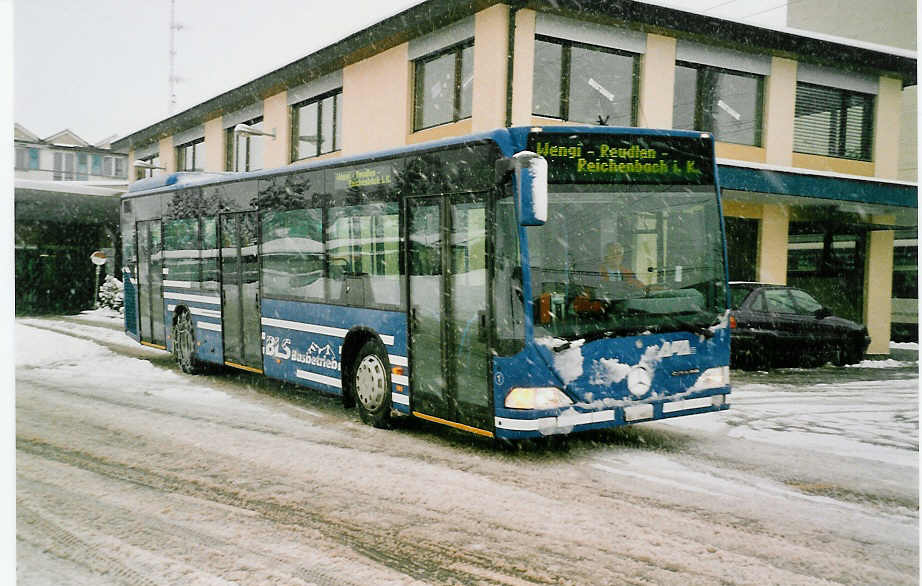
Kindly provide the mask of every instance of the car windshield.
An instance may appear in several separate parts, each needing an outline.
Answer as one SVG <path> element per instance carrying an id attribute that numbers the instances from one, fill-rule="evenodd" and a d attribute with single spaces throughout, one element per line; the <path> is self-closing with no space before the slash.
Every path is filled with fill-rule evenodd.
<path id="1" fill-rule="evenodd" d="M 722 242 L 718 204 L 714 185 L 620 185 L 554 184 L 550 186 L 548 218 L 545 225 L 527 228 L 532 290 L 534 299 L 536 336 L 551 336 L 570 339 L 669 331 L 702 331 L 717 322 L 726 307 Z"/>

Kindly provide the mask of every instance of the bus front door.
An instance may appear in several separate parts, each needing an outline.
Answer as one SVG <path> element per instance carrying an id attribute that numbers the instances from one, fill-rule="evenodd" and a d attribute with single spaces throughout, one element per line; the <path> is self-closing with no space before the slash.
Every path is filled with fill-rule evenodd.
<path id="1" fill-rule="evenodd" d="M 410 378 L 411 408 L 417 415 L 440 420 L 471 431 L 491 431 L 493 427 L 489 369 L 486 249 L 486 194 L 462 194 L 458 195 L 409 199 L 409 234 Z"/>
<path id="2" fill-rule="evenodd" d="M 166 348 L 163 295 L 162 291 L 163 275 L 163 252 L 160 220 L 151 220 L 137 222 L 138 278 L 138 301 L 140 332 L 140 339 L 142 343 L 160 348 Z"/>
<path id="3" fill-rule="evenodd" d="M 226 364 L 252 371 L 262 372 L 262 360 L 259 294 L 258 227 L 256 212 L 224 213 L 220 217 L 222 316 L 223 322 L 224 359 Z"/>

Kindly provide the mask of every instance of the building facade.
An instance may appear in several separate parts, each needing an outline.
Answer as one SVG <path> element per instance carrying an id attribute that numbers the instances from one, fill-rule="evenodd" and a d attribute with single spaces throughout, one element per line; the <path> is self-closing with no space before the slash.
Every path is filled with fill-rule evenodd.
<path id="1" fill-rule="evenodd" d="M 107 181 L 126 182 L 128 175 L 128 158 L 126 154 L 113 152 L 107 139 L 97 144 L 90 144 L 70 130 L 64 130 L 42 139 L 16 122 L 14 126 L 15 178 L 20 179 L 58 181 Z"/>
<path id="2" fill-rule="evenodd" d="M 107 141 L 91 145 L 71 131 L 65 130 L 43 139 L 16 123 L 14 131 L 15 168 L 14 205 L 15 307 L 17 314 L 68 313 L 90 308 L 93 304 L 97 270 L 90 260 L 91 253 L 102 249 L 108 256 L 103 272 L 116 276 L 116 255 L 119 250 L 118 217 L 119 196 L 127 189 L 128 159 L 126 154 L 112 151 Z"/>
<path id="3" fill-rule="evenodd" d="M 230 171 L 277 167 L 313 159 L 361 153 L 511 125 L 578 123 L 703 130 L 715 133 L 729 239 L 731 279 L 802 285 L 837 313 L 867 323 L 873 340 L 869 353 L 886 355 L 890 338 L 895 231 L 916 229 L 917 185 L 899 179 L 901 90 L 916 83 L 916 57 L 911 51 L 753 26 L 625 0 L 594 3 L 588 8 L 575 0 L 513 2 L 429 0 L 271 73 L 116 141 L 114 147 L 167 172 L 187 170 Z"/>

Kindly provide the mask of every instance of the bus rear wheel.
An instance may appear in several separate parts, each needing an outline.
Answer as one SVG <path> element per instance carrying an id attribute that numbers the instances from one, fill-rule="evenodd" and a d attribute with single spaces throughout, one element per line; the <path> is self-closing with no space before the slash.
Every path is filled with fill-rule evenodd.
<path id="1" fill-rule="evenodd" d="M 354 363 L 354 368 L 352 372 L 352 388 L 362 421 L 379 428 L 389 428 L 391 423 L 390 418 L 390 394 L 391 384 L 388 363 L 380 343 L 373 339 L 366 342 L 359 351 Z"/>
<path id="2" fill-rule="evenodd" d="M 196 343 L 192 320 L 189 311 L 182 311 L 177 317 L 172 327 L 173 350 L 177 363 L 182 371 L 189 374 L 198 374 L 202 372 L 202 364 L 195 354 Z"/>

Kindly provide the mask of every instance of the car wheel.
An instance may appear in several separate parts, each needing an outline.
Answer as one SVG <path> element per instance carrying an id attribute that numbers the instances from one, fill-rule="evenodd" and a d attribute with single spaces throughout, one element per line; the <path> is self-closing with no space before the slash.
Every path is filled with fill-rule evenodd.
<path id="1" fill-rule="evenodd" d="M 192 320 L 188 311 L 182 311 L 177 317 L 172 328 L 173 350 L 177 363 L 182 371 L 189 374 L 199 374 L 203 370 L 201 361 L 196 357 L 195 352 L 196 345 L 195 336 Z"/>
<path id="2" fill-rule="evenodd" d="M 362 421 L 379 428 L 389 428 L 391 423 L 390 419 L 391 405 L 390 397 L 391 383 L 388 362 L 380 343 L 375 338 L 364 344 L 356 357 L 352 371 L 352 389 L 359 412 Z"/>
<path id="3" fill-rule="evenodd" d="M 838 366 L 844 366 L 850 364 L 858 364 L 863 358 L 863 350 L 852 345 L 844 344 L 837 348 L 836 353 L 836 357 L 834 363 Z"/>

